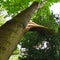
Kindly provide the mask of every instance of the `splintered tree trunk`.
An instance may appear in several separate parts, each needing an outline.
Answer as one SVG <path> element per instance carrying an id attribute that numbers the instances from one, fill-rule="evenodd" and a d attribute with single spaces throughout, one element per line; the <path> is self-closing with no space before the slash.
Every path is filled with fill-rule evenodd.
<path id="1" fill-rule="evenodd" d="M 23 35 L 24 33 L 25 28 L 27 24 L 36 10 L 38 9 L 38 3 L 36 2 L 34 2 L 31 6 L 26 9 L 16 16 L 11 20 L 5 23 L 0 29 L 0 60 L 8 60 L 8 59 L 12 52 L 15 48 L 17 44 Z"/>

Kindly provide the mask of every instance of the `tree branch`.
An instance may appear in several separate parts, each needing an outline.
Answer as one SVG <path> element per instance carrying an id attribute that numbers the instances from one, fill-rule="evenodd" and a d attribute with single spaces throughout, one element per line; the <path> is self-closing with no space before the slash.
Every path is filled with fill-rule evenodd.
<path id="1" fill-rule="evenodd" d="M 50 28 L 40 25 L 39 25 L 35 23 L 30 20 L 30 21 L 26 27 L 25 30 L 25 32 L 30 31 L 38 31 L 39 33 L 43 33 L 54 34 L 56 32 L 52 29 L 48 29 Z"/>

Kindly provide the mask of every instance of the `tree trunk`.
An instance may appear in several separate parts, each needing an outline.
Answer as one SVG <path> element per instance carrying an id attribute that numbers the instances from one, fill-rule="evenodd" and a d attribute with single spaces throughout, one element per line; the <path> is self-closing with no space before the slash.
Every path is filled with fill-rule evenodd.
<path id="1" fill-rule="evenodd" d="M 12 52 L 15 48 L 17 44 L 23 35 L 24 33 L 25 28 L 27 24 L 36 10 L 38 9 L 38 3 L 36 2 L 34 2 L 30 7 L 23 11 L 21 13 L 16 16 L 11 20 L 5 23 L 0 29 L 0 60 L 8 60 L 8 59 Z"/>

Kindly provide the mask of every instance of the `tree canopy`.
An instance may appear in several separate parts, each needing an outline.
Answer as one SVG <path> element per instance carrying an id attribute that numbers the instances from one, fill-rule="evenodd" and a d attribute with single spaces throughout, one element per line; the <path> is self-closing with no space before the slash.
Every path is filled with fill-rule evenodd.
<path id="1" fill-rule="evenodd" d="M 40 10 L 39 8 L 36 14 L 34 14 L 34 16 L 32 18 L 33 21 L 39 24 L 46 26 L 48 26 L 48 28 L 52 28 L 57 30 L 58 29 L 57 24 L 53 21 L 55 21 L 53 17 L 55 16 L 52 16 L 51 12 L 50 14 L 50 9 L 49 9 L 52 4 L 56 2 L 59 2 L 59 0 L 50 0 L 52 1 L 48 0 Z M 20 12 L 25 9 L 33 3 L 31 2 L 37 1 L 42 4 L 42 2 L 45 0 L 41 1 L 43 0 L 24 0 L 26 1 L 22 0 L 16 0 L 18 1 L 14 0 L 1 0 L 0 2 L 0 6 L 5 9 L 6 9 L 9 15 L 15 16 L 16 15 Z"/>

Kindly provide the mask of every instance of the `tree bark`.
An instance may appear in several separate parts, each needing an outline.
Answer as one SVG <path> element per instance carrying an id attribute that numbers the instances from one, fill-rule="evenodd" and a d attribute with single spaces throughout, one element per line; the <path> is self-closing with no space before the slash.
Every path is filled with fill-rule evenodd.
<path id="1" fill-rule="evenodd" d="M 10 55 L 11 55 L 12 52 L 15 48 L 17 44 L 23 35 L 24 33 L 25 28 L 27 24 L 36 10 L 38 9 L 38 3 L 36 2 L 35 1 L 32 5 L 20 13 L 11 20 L 5 23 L 0 29 L 0 60 L 8 60 Z"/>

